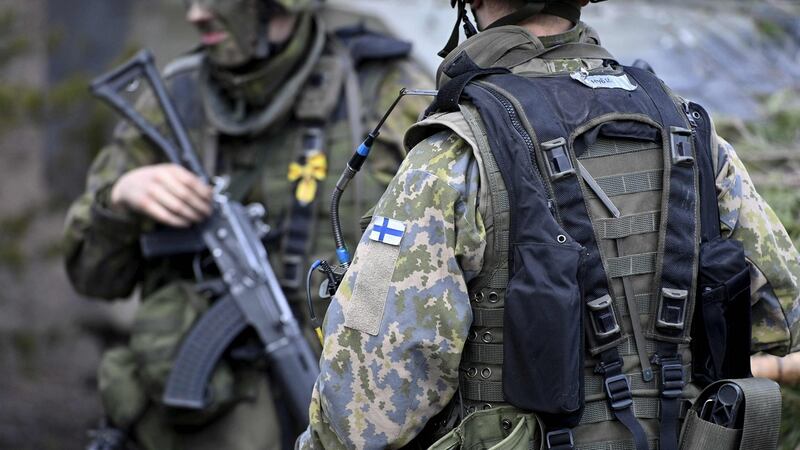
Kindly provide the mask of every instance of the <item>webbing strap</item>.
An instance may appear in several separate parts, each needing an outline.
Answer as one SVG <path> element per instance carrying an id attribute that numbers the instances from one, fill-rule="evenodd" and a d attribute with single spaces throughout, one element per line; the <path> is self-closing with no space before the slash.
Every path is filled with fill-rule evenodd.
<path id="1" fill-rule="evenodd" d="M 596 178 L 597 183 L 604 192 L 610 197 L 628 194 L 662 190 L 663 184 L 663 170 L 658 170 L 636 172 Z"/>
<path id="2" fill-rule="evenodd" d="M 613 421 L 615 417 L 613 412 L 605 401 L 592 401 L 587 403 L 580 424 L 583 425 Z M 632 409 L 633 416 L 640 419 L 649 419 L 654 420 L 659 418 L 660 410 L 660 404 L 658 398 L 646 397 L 637 397 L 633 399 L 634 405 Z"/>
<path id="3" fill-rule="evenodd" d="M 612 258 L 607 258 L 608 270 L 608 277 L 615 278 L 644 274 L 654 273 L 656 269 L 657 253 L 653 252 Z"/>
<path id="4" fill-rule="evenodd" d="M 484 402 L 505 402 L 505 398 L 503 394 L 502 382 L 477 380 L 462 377 L 459 387 L 465 399 Z"/>
<path id="5" fill-rule="evenodd" d="M 650 381 L 644 381 L 639 373 L 629 374 L 625 374 L 631 387 L 631 391 L 638 394 L 644 391 L 656 391 L 659 387 L 658 377 L 660 377 L 660 370 L 655 368 L 655 374 L 656 378 Z M 585 389 L 585 396 L 590 396 L 600 394 L 604 392 L 604 379 L 597 375 L 588 375 L 584 377 Z M 689 374 L 690 365 L 685 365 L 684 381 L 687 383 L 691 380 Z M 651 398 L 652 401 L 657 403 L 659 400 L 655 398 Z"/>
<path id="6" fill-rule="evenodd" d="M 469 362 L 485 364 L 492 364 L 499 365 L 503 364 L 504 350 L 503 344 L 488 344 L 468 342 L 465 346 L 463 357 L 465 362 Z"/>
<path id="7" fill-rule="evenodd" d="M 648 450 L 647 437 L 642 426 L 637 420 L 634 408 L 635 403 L 627 377 L 622 372 L 623 363 L 616 349 L 610 349 L 601 353 L 602 361 L 598 367 L 604 377 L 604 384 L 608 405 L 613 413 L 614 417 L 626 427 L 633 437 L 636 450 Z M 645 409 L 643 404 L 640 409 Z"/>
<path id="8" fill-rule="evenodd" d="M 637 308 L 638 314 L 647 315 L 651 314 L 652 310 L 651 302 L 652 296 L 649 292 L 642 294 L 635 294 L 634 298 Z M 622 316 L 626 316 L 631 315 L 627 305 L 627 298 L 623 296 L 624 297 L 617 297 L 615 300 L 616 305 Z"/>
<path id="9" fill-rule="evenodd" d="M 587 444 L 576 445 L 575 450 L 636 450 L 634 442 L 628 441 L 607 441 L 603 442 L 599 442 Z M 648 441 L 649 448 L 653 450 L 659 450 L 658 441 L 654 439 Z"/>
<path id="10" fill-rule="evenodd" d="M 491 309 L 472 307 L 473 317 L 472 327 L 502 327 L 504 322 L 504 309 L 500 308 L 493 308 Z"/>
<path id="11" fill-rule="evenodd" d="M 455 112 L 459 111 L 459 102 L 463 92 L 467 85 L 477 78 L 493 74 L 501 74 L 510 73 L 510 70 L 506 68 L 482 68 L 478 66 L 469 57 L 466 52 L 461 52 L 445 70 L 445 74 L 453 78 L 442 86 L 441 86 L 434 101 L 426 111 L 424 115 L 427 116 L 435 112 Z"/>
<path id="12" fill-rule="evenodd" d="M 773 381 L 763 378 L 749 378 L 745 379 L 731 380 L 741 388 L 745 396 L 745 413 L 742 437 L 739 450 L 773 449 L 777 447 L 781 420 L 781 398 L 780 387 Z"/>
<path id="13" fill-rule="evenodd" d="M 599 219 L 594 222 L 599 235 L 603 239 L 618 239 L 635 235 L 656 232 L 658 231 L 660 222 L 660 211 L 652 211 L 643 213 L 619 217 L 620 218 Z"/>
<path id="14" fill-rule="evenodd" d="M 600 137 L 591 145 L 589 145 L 585 152 L 578 158 L 582 160 L 587 159 L 638 152 L 656 150 L 660 152 L 662 147 L 654 142 L 642 141 L 630 139 L 620 140 L 616 140 Z"/>

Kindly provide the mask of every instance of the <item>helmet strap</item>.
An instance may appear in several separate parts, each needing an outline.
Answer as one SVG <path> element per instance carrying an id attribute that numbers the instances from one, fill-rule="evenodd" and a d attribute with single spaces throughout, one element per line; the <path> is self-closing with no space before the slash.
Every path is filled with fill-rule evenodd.
<path id="1" fill-rule="evenodd" d="M 466 4 L 472 1 L 466 0 L 451 0 L 451 7 L 457 7 L 457 19 L 450 37 L 446 45 L 438 54 L 442 58 L 446 57 L 450 52 L 458 46 L 460 34 L 459 26 L 463 23 L 463 28 L 467 38 L 474 36 L 478 32 L 476 28 L 469 19 Z"/>

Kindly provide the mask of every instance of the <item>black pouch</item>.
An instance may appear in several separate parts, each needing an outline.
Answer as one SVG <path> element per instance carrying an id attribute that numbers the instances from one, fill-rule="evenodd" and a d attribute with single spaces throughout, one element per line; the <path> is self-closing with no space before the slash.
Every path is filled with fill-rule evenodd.
<path id="1" fill-rule="evenodd" d="M 750 377 L 750 352 L 751 330 L 750 307 L 750 275 L 742 244 L 735 240 L 718 237 L 702 244 L 700 250 L 700 262 L 698 286 L 698 298 L 692 336 L 693 366 L 695 380 L 703 386 L 721 379 Z"/>
<path id="2" fill-rule="evenodd" d="M 580 278 L 582 262 L 582 248 L 576 244 L 556 244 L 524 243 L 514 245 L 514 270 L 507 289 L 504 317 L 504 339 L 503 390 L 505 398 L 516 407 L 541 414 L 545 419 L 551 415 L 562 426 L 575 426 L 583 409 L 583 306 L 581 297 Z"/>

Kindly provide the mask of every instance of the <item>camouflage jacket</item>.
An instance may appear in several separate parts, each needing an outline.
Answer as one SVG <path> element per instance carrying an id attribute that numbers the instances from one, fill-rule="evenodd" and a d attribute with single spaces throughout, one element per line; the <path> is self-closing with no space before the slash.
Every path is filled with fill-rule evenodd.
<path id="1" fill-rule="evenodd" d="M 167 83 L 201 159 L 214 175 L 231 175 L 233 186 L 242 178 L 255 176 L 251 183 L 243 183 L 242 202 L 262 202 L 268 209 L 267 223 L 274 230 L 285 231 L 287 214 L 294 200 L 295 182 L 287 180 L 289 165 L 299 161 L 301 142 L 309 121 L 298 118 L 301 110 L 315 109 L 321 95 L 305 95 L 313 88 L 319 90 L 320 82 L 312 79 L 324 73 L 333 75 L 335 95 L 321 94 L 323 103 L 329 101 L 330 118 L 325 118 L 325 144 L 327 156 L 327 178 L 318 182 L 315 223 L 309 258 L 332 256 L 335 247 L 329 229 L 328 194 L 361 137 L 353 138 L 352 129 L 367 130 L 374 125 L 404 86 L 429 86 L 433 83 L 420 67 L 403 57 L 384 59 L 359 59 L 357 69 L 361 120 L 354 125 L 347 119 L 346 62 L 357 59 L 347 51 L 346 42 L 324 28 L 329 15 L 337 27 L 360 26 L 364 18 L 324 9 L 315 16 L 310 40 L 297 59 L 312 62 L 301 80 L 291 76 L 274 90 L 280 94 L 296 82 L 297 96 L 266 127 L 231 133 L 220 124 L 225 118 L 212 118 L 214 105 L 209 93 L 217 88 L 200 53 L 181 58 L 167 68 Z M 76 290 L 88 296 L 109 299 L 129 297 L 138 286 L 143 297 L 175 280 L 194 280 L 190 258 L 169 258 L 145 261 L 139 247 L 139 236 L 154 227 L 153 222 L 136 214 L 115 212 L 108 208 L 110 189 L 121 175 L 137 167 L 163 162 L 167 159 L 131 127 L 123 124 L 115 132 L 113 142 L 99 152 L 89 172 L 86 191 L 71 207 L 66 221 L 65 238 L 67 271 Z M 375 157 L 365 168 L 366 176 L 347 193 L 342 202 L 343 227 L 351 243 L 358 239 L 360 215 L 373 205 L 391 178 L 405 153 L 402 147 L 402 131 L 416 121 L 425 104 L 422 99 L 404 102 L 388 122 L 375 148 Z M 138 109 L 161 124 L 153 97 L 146 93 L 138 100 Z M 271 261 L 280 277 L 281 232 L 268 243 Z M 306 299 L 300 289 L 286 293 L 290 300 Z M 310 55 L 319 46 L 317 57 Z"/>
<path id="2" fill-rule="evenodd" d="M 485 173 L 470 136 L 442 128 L 443 121 L 456 122 L 460 119 L 433 116 L 421 124 L 425 139 L 407 137 L 414 146 L 376 208 L 374 214 L 398 220 L 406 229 L 396 253 L 389 253 L 384 245 L 370 241 L 369 231 L 363 236 L 352 266 L 328 311 L 324 327 L 325 337 L 320 376 L 317 382 L 310 411 L 311 426 L 298 441 L 298 448 L 398 448 L 410 442 L 451 400 L 458 387 L 459 364 L 472 319 L 467 285 L 481 270 L 485 255 L 487 233 L 493 232 L 485 223 L 488 190 L 481 179 Z M 800 347 L 799 256 L 781 223 L 756 191 L 739 157 L 723 139 L 717 138 L 714 162 L 723 236 L 743 242 L 751 266 L 753 315 L 753 349 L 782 354 Z M 514 73 L 543 74 L 597 68 L 598 60 L 566 59 L 535 59 L 511 68 Z M 591 30 L 581 25 L 567 34 L 539 39 L 528 35 L 534 51 L 561 42 L 592 39 Z M 362 278 L 373 278 L 376 271 L 386 275 L 382 283 Z M 495 49 L 496 62 L 504 55 Z M 365 320 L 376 327 L 364 328 Z"/>

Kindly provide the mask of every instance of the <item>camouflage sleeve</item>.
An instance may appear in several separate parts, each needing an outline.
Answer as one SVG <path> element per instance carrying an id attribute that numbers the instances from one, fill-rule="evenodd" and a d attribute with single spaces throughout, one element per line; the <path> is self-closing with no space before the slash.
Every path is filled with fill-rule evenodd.
<path id="1" fill-rule="evenodd" d="M 467 291 L 467 274 L 479 271 L 484 248 L 485 230 L 477 209 L 479 176 L 477 164 L 466 143 L 454 135 L 442 132 L 421 143 L 412 150 L 376 208 L 376 214 L 402 222 L 406 228 L 398 247 L 370 240 L 369 228 L 362 238 L 353 263 L 325 318 L 325 341 L 321 362 L 321 374 L 315 386 L 310 412 L 311 426 L 298 440 L 297 448 L 399 448 L 413 439 L 430 419 L 450 401 L 457 387 L 459 362 L 472 317 Z M 378 311 L 375 333 L 357 330 L 360 316 L 372 316 Z M 375 272 L 388 274 L 386 278 L 365 289 L 360 286 Z M 370 298 L 368 293 L 385 292 L 383 296 Z M 355 307 L 373 304 L 374 308 Z"/>
<path id="2" fill-rule="evenodd" d="M 743 164 L 730 144 L 718 137 L 714 161 L 717 172 L 717 183 L 722 235 L 743 242 L 751 271 L 752 319 L 752 352 L 763 351 L 779 355 L 798 350 L 800 346 L 800 257 L 785 229 L 771 208 L 757 192 Z"/>
<path id="3" fill-rule="evenodd" d="M 140 256 L 138 239 L 145 222 L 139 215 L 112 210 L 108 206 L 110 190 L 121 175 L 135 168 L 157 162 L 157 154 L 144 140 L 140 134 L 127 125 L 120 125 L 115 132 L 113 143 L 101 150 L 90 168 L 85 193 L 69 208 L 65 226 L 64 238 L 66 270 L 76 291 L 87 296 L 109 299 L 128 297 L 139 280 Z M 144 97 L 139 103 L 139 108 L 147 108 L 150 100 Z"/>

